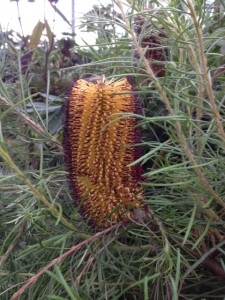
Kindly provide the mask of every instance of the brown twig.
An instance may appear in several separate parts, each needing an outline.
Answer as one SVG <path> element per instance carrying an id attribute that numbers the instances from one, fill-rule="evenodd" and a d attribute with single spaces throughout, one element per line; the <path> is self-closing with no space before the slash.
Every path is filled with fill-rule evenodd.
<path id="1" fill-rule="evenodd" d="M 209 258 L 205 260 L 204 264 L 217 276 L 225 280 L 225 274 L 224 270 L 220 264 L 219 266 L 219 264 L 216 260 Z"/>
<path id="2" fill-rule="evenodd" d="M 90 256 L 88 260 L 78 276 L 77 277 L 75 282 L 76 286 L 77 284 L 78 286 L 82 277 L 85 273 L 90 267 L 96 256 L 97 255 L 94 255 Z"/>
<path id="3" fill-rule="evenodd" d="M 208 70 L 207 59 L 204 52 L 204 48 L 202 31 L 199 25 L 194 8 L 192 2 L 189 0 L 187 2 L 187 6 L 189 9 L 191 17 L 192 17 L 195 28 L 196 34 L 197 34 L 199 50 L 199 54 L 203 71 L 204 79 L 205 79 L 206 87 L 209 99 L 214 116 L 215 122 L 217 126 L 217 127 L 220 139 L 221 138 L 222 142 L 225 142 L 225 132 L 223 128 L 222 120 L 222 116 L 221 116 L 217 107 L 214 95 L 212 86 L 212 82 L 210 78 Z"/>
<path id="4" fill-rule="evenodd" d="M 221 278 L 225 280 L 225 273 L 223 269 L 216 260 L 211 259 L 211 255 L 220 248 L 225 246 L 225 240 L 222 241 L 215 246 L 203 254 L 202 254 L 200 258 L 198 253 L 197 255 L 190 249 L 187 250 L 191 252 L 198 258 L 199 258 L 198 261 L 195 262 L 193 266 L 186 271 L 181 280 L 180 285 L 178 291 L 178 295 L 180 295 L 182 288 L 186 279 L 189 275 L 192 272 L 202 264 L 206 265 L 212 272 Z"/>
<path id="5" fill-rule="evenodd" d="M 21 224 L 19 228 L 18 232 L 16 236 L 11 243 L 8 248 L 4 255 L 3 254 L 0 260 L 0 267 L 2 267 L 2 266 L 5 262 L 12 251 L 17 241 L 22 234 L 23 234 L 26 223 L 25 222 Z"/>
<path id="6" fill-rule="evenodd" d="M 12 300 L 16 300 L 29 286 L 33 284 L 49 269 L 53 266 L 59 263 L 66 257 L 74 252 L 78 250 L 89 243 L 94 241 L 98 239 L 98 238 L 115 229 L 119 228 L 122 224 L 122 222 L 120 222 L 106 229 L 83 241 L 77 245 L 74 246 L 66 252 L 61 255 L 52 261 L 47 265 L 40 271 L 27 281 L 27 283 L 20 288 L 16 293 L 14 293 L 11 299 Z"/>

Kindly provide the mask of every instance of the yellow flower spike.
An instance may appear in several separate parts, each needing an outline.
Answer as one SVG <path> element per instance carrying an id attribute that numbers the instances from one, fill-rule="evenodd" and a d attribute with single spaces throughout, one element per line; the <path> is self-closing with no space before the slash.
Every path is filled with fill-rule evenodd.
<path id="1" fill-rule="evenodd" d="M 82 200 L 81 211 L 83 216 L 90 221 L 92 225 L 103 228 L 108 226 L 121 220 L 127 221 L 132 215 L 132 209 L 142 207 L 142 188 L 139 182 L 141 179 L 141 168 L 139 164 L 131 167 L 126 167 L 131 163 L 138 158 L 139 155 L 137 147 L 130 147 L 140 141 L 140 133 L 137 127 L 137 119 L 129 117 L 120 119 L 114 115 L 122 112 L 129 113 L 138 113 L 138 98 L 132 93 L 132 86 L 128 83 L 127 79 L 106 81 L 102 78 L 96 84 L 80 79 L 73 86 L 66 100 L 65 106 L 64 123 L 64 137 L 63 144 L 65 155 L 65 162 L 69 173 L 68 177 L 71 191 L 76 204 L 79 204 Z"/>

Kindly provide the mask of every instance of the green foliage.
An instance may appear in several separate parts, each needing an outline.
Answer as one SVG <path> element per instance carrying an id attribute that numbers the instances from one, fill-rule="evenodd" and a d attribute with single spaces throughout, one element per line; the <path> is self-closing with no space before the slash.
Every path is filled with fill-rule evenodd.
<path id="1" fill-rule="evenodd" d="M 225 198 L 225 145 L 224 122 L 225 111 L 224 24 L 224 2 L 170 0 L 166 1 L 127 1 L 127 6 L 121 6 L 120 0 L 115 0 L 114 5 L 95 7 L 84 18 L 82 29 L 96 34 L 96 45 L 77 46 L 71 38 L 53 41 L 49 27 L 47 37 L 43 38 L 43 24 L 38 24 L 33 38 L 37 41 L 31 45 L 32 37 L 22 37 L 13 31 L 1 33 L 0 44 L 0 125 L 0 298 L 8 299 L 31 278 L 55 259 L 55 263 L 24 291 L 20 299 L 180 299 L 223 299 L 225 293 L 224 284 L 225 272 L 224 249 L 225 224 L 224 220 Z M 82 77 L 91 79 L 103 74 L 108 78 L 128 77 L 135 87 L 134 92 L 139 94 L 142 107 L 142 115 L 130 115 L 139 119 L 142 130 L 141 157 L 134 163 L 141 163 L 144 169 L 143 182 L 145 193 L 146 212 L 137 211 L 131 224 L 113 227 L 106 232 L 97 233 L 82 220 L 70 197 L 63 165 L 61 110 L 66 91 L 73 78 Z M 70 254 L 59 260 L 60 255 L 71 250 Z M 129 115 L 117 116 L 124 118 Z"/>

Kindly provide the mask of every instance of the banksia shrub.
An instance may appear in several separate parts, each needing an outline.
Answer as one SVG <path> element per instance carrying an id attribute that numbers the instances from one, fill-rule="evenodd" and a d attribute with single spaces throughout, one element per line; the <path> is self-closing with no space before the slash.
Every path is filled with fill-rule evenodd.
<path id="1" fill-rule="evenodd" d="M 141 208 L 142 189 L 139 183 L 141 176 L 141 169 L 139 165 L 127 166 L 138 158 L 138 150 L 134 145 L 140 140 L 140 134 L 136 119 L 131 117 L 122 117 L 117 113 L 135 113 L 139 112 L 138 101 L 137 97 L 132 93 L 132 86 L 128 83 L 127 79 L 106 81 L 102 78 L 96 84 L 82 80 L 78 80 L 73 86 L 66 100 L 65 108 L 64 137 L 65 162 L 69 173 L 69 182 L 72 194 L 76 204 L 81 205 L 81 212 L 85 219 L 89 219 L 90 223 L 98 227 L 106 227 L 121 220 L 127 221 L 132 215 L 131 208 Z"/>

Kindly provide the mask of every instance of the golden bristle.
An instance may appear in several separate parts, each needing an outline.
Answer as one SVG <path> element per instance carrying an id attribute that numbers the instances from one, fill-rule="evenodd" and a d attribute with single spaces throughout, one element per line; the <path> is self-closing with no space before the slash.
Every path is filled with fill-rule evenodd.
<path id="1" fill-rule="evenodd" d="M 64 138 L 65 160 L 68 168 L 70 185 L 76 202 L 78 203 L 83 200 L 82 208 L 85 218 L 90 219 L 91 223 L 101 227 L 105 227 L 120 220 L 127 220 L 131 214 L 131 208 L 136 208 L 141 207 L 142 190 L 138 180 L 140 180 L 140 166 L 126 167 L 137 158 L 137 150 L 132 145 L 139 141 L 137 139 L 136 119 L 130 117 L 119 119 L 119 117 L 114 115 L 122 112 L 129 113 L 137 113 L 137 98 L 131 93 L 132 87 L 128 82 L 126 78 L 118 81 L 109 81 L 99 80 L 96 84 L 82 80 L 78 80 L 71 90 L 68 99 L 65 116 Z"/>

